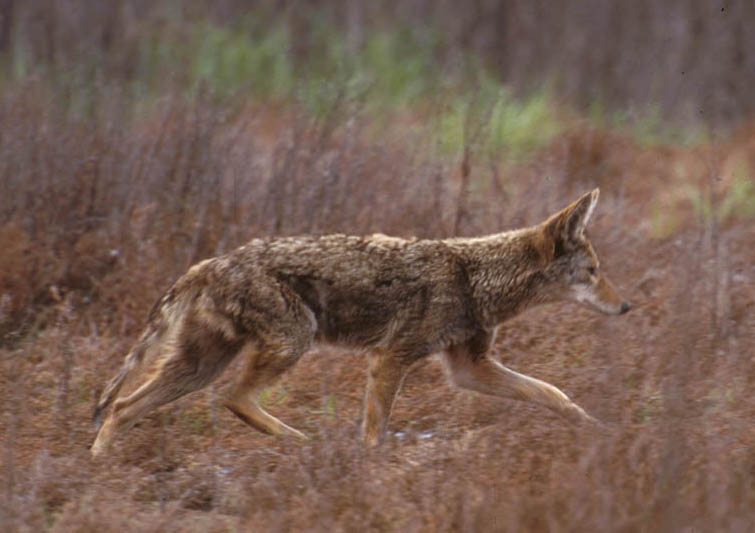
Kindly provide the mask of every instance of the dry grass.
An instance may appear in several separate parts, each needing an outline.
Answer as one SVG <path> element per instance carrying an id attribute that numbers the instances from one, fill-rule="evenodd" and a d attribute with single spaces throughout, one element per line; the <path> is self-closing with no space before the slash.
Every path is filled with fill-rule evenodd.
<path id="1" fill-rule="evenodd" d="M 616 135 L 577 126 L 516 168 L 472 154 L 466 179 L 452 156 L 440 154 L 418 131 L 388 126 L 378 131 L 355 107 L 342 103 L 317 121 L 293 110 L 246 110 L 229 117 L 223 108 L 201 98 L 187 103 L 168 97 L 157 114 L 116 127 L 112 108 L 85 121 L 59 115 L 30 89 L 6 96 L 0 111 L 0 155 L 4 192 L 0 199 L 0 277 L 2 488 L 1 520 L 5 530 L 118 530 L 163 531 L 291 530 L 382 531 L 661 530 L 748 531 L 755 525 L 755 359 L 755 280 L 752 220 L 735 210 L 715 217 L 731 181 L 714 179 L 729 154 L 753 145 L 741 140 L 709 149 L 641 148 Z M 605 434 L 583 434 L 540 408 L 451 390 L 435 360 L 424 362 L 410 375 L 389 427 L 393 436 L 380 448 L 366 451 L 357 440 L 365 364 L 361 355 L 325 350 L 310 354 L 266 397 L 272 411 L 314 437 L 306 444 L 255 434 L 219 407 L 231 370 L 217 384 L 152 415 L 121 439 L 107 463 L 91 463 L 87 448 L 93 436 L 88 420 L 95 396 L 120 363 L 158 293 L 195 260 L 227 250 L 257 235 L 336 231 L 431 236 L 492 232 L 537 221 L 596 183 L 602 187 L 601 204 L 590 232 L 609 274 L 637 307 L 619 319 L 598 316 L 569 304 L 535 309 L 502 327 L 494 353 L 512 367 L 557 384 L 611 427 Z M 689 185 L 713 206 L 707 215 L 681 192 Z"/>
<path id="2" fill-rule="evenodd" d="M 441 47 L 414 48 L 432 35 L 423 1 L 397 0 L 354 11 L 335 3 L 309 12 L 257 1 L 258 18 L 250 18 L 246 1 L 157 3 L 153 9 L 138 1 L 61 3 L 0 1 L 0 85 L 0 528 L 4 531 L 524 531 L 755 531 L 755 229 L 755 126 L 743 127 L 730 138 L 695 147 L 651 144 L 577 119 L 536 112 L 521 120 L 512 99 L 485 100 L 460 58 L 471 52 L 498 66 L 494 75 L 526 85 L 557 68 L 569 76 L 558 81 L 568 99 L 590 103 L 596 86 L 605 100 L 651 102 L 649 78 L 664 89 L 656 96 L 676 114 L 691 101 L 721 122 L 740 123 L 753 104 L 742 74 L 751 65 L 744 4 L 733 3 L 728 19 L 707 17 L 707 1 L 671 2 L 677 23 L 669 45 L 667 18 L 654 15 L 650 33 L 644 17 L 666 7 L 591 9 L 591 0 L 555 10 L 539 1 L 526 8 L 508 2 L 447 5 L 434 16 L 447 36 Z M 157 296 L 191 264 L 262 235 L 341 232 L 429 236 L 486 234 L 536 222 L 596 185 L 602 197 L 589 231 L 608 274 L 635 307 L 626 317 L 604 317 L 568 303 L 534 309 L 501 327 L 493 354 L 517 370 L 554 383 L 610 427 L 605 433 L 583 433 L 540 408 L 453 390 L 433 358 L 413 369 L 398 400 L 385 445 L 368 451 L 358 441 L 366 356 L 326 348 L 307 355 L 264 399 L 272 412 L 313 437 L 307 444 L 256 434 L 220 406 L 235 366 L 211 386 L 152 414 L 119 440 L 106 463 L 89 460 L 94 399 L 122 361 Z M 370 108 L 366 94 L 312 81 L 330 78 L 316 66 L 340 42 L 368 60 L 369 42 L 386 45 L 375 52 L 372 88 L 402 105 Z M 222 37 L 210 54 L 249 59 L 245 76 L 210 64 L 230 78 L 198 83 L 192 48 Z M 417 32 L 372 35 L 372 18 L 419 27 Z M 292 68 L 291 78 L 283 98 L 265 76 L 277 65 Z M 435 96 L 431 80 L 449 77 L 473 93 Z M 290 50 L 265 44 L 265 27 L 291 29 Z M 534 151 L 523 155 L 506 136 L 528 127 L 518 144 Z M 420 80 L 423 102 L 405 105 Z M 512 122 L 483 122 L 494 110 Z M 316 86 L 324 95 L 291 96 Z M 324 28 L 346 32 L 326 40 Z M 612 30 L 618 23 L 626 31 L 622 40 Z M 668 53 L 658 62 L 660 42 Z"/>

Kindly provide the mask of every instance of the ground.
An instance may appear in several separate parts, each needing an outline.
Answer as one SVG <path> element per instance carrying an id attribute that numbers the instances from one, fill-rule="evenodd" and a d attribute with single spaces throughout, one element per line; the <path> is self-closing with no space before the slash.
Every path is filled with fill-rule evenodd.
<path id="1" fill-rule="evenodd" d="M 187 118 L 169 113 L 125 131 L 36 131 L 42 151 L 65 139 L 72 166 L 58 169 L 70 185 L 45 188 L 31 212 L 39 227 L 20 216 L 0 227 L 0 307 L 5 338 L 0 355 L 2 521 L 12 530 L 251 531 L 520 531 L 524 530 L 703 531 L 751 531 L 755 525 L 755 245 L 752 217 L 754 136 L 747 128 L 718 144 L 693 146 L 644 145 L 629 137 L 577 123 L 516 164 L 472 157 L 470 174 L 458 170 L 456 157 L 430 151 L 414 158 L 404 137 L 377 138 L 347 124 L 333 131 L 321 123 L 298 130 L 295 122 L 257 110 L 245 129 L 233 121 L 214 123 L 198 111 Z M 511 368 L 555 384 L 607 425 L 604 431 L 585 431 L 536 406 L 455 390 L 447 383 L 439 361 L 430 357 L 412 370 L 396 403 L 386 443 L 372 450 L 362 447 L 358 436 L 367 356 L 324 347 L 311 351 L 264 399 L 269 411 L 312 437 L 307 443 L 255 433 L 221 406 L 238 361 L 213 385 L 152 414 L 117 441 L 109 457 L 94 463 L 87 450 L 95 434 L 90 421 L 94 400 L 121 363 L 159 292 L 192 262 L 229 249 L 260 234 L 335 231 L 431 236 L 490 233 L 538 221 L 594 186 L 601 186 L 601 199 L 589 230 L 606 274 L 635 306 L 626 316 L 605 317 L 573 304 L 554 304 L 532 309 L 501 327 L 492 353 Z M 36 155 L 21 151 L 9 164 L 33 166 Z"/>

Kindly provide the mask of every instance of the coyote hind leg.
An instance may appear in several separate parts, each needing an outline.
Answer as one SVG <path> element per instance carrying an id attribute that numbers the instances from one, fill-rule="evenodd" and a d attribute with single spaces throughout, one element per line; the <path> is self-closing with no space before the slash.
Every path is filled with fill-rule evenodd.
<path id="1" fill-rule="evenodd" d="M 109 446 L 116 433 L 124 431 L 131 427 L 142 417 L 150 411 L 206 386 L 223 370 L 239 351 L 242 345 L 239 339 L 229 340 L 223 332 L 211 330 L 189 320 L 176 341 L 167 341 L 162 349 L 167 353 L 163 353 L 157 363 L 157 367 L 148 380 L 127 397 L 118 399 L 114 402 L 112 410 L 99 431 L 91 449 L 92 456 L 100 456 Z"/>
<path id="2" fill-rule="evenodd" d="M 290 304 L 300 304 L 295 307 L 295 312 L 289 314 L 274 323 L 275 333 L 260 331 L 256 342 L 251 343 L 254 347 L 249 350 L 250 355 L 246 368 L 224 405 L 250 427 L 270 435 L 290 435 L 307 441 L 306 435 L 284 423 L 265 411 L 259 404 L 259 394 L 266 388 L 272 386 L 283 373 L 294 365 L 298 360 L 310 347 L 313 341 L 315 327 L 314 316 L 301 302 L 291 298 Z"/>
<path id="3" fill-rule="evenodd" d="M 261 432 L 273 435 L 290 435 L 304 440 L 308 438 L 299 431 L 289 426 L 268 413 L 259 404 L 259 396 L 263 389 L 273 385 L 279 376 L 294 364 L 303 352 L 303 349 L 288 353 L 273 349 L 257 350 L 252 353 L 246 369 L 224 405 L 244 422 L 251 427 Z"/>
<path id="4" fill-rule="evenodd" d="M 521 374 L 486 356 L 477 359 L 470 357 L 466 349 L 452 349 L 445 354 L 444 358 L 451 381 L 459 387 L 486 394 L 523 401 L 529 401 L 544 406 L 574 423 L 587 423 L 591 425 L 600 425 L 600 422 L 587 413 L 558 388 L 544 381 Z"/>
<path id="5" fill-rule="evenodd" d="M 296 437 L 303 440 L 308 440 L 308 437 L 303 433 L 289 426 L 264 410 L 258 403 L 259 389 L 238 386 L 231 396 L 225 403 L 226 407 L 240 419 L 249 426 L 257 430 L 270 435 L 287 435 Z"/>

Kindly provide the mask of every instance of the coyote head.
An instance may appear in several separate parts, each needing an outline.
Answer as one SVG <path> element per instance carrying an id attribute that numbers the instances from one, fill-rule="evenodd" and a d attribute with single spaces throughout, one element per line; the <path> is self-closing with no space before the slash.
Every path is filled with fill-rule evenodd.
<path id="1" fill-rule="evenodd" d="M 585 228 L 596 206 L 599 195 L 599 189 L 595 189 L 580 198 L 575 202 L 552 216 L 541 225 L 541 229 L 547 251 L 546 255 L 550 260 L 545 269 L 545 273 L 550 282 L 555 286 L 559 299 L 575 300 L 605 314 L 623 314 L 631 308 L 631 304 L 620 296 L 614 286 L 601 272 L 599 259 L 585 233 Z"/>

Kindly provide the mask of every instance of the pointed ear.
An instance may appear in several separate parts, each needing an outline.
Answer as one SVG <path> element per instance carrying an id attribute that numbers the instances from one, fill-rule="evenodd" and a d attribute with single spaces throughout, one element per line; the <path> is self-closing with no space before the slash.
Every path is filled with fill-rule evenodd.
<path id="1" fill-rule="evenodd" d="M 584 195 L 568 208 L 569 210 L 566 220 L 565 227 L 566 233 L 570 239 L 577 239 L 581 237 L 593 213 L 599 197 L 599 189 L 597 188 L 592 191 Z"/>
<path id="2" fill-rule="evenodd" d="M 565 244 L 580 239 L 593 213 L 599 197 L 599 189 L 597 189 L 585 194 L 576 201 L 559 212 L 550 217 L 545 223 L 549 233 L 557 243 L 560 242 Z"/>

